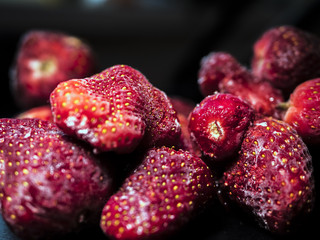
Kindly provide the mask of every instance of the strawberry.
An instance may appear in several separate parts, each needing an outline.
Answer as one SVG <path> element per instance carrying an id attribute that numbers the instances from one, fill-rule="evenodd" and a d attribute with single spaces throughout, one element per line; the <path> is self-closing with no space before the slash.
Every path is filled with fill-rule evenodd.
<path id="1" fill-rule="evenodd" d="M 94 72 L 95 62 L 92 49 L 80 39 L 74 36 L 59 32 L 45 31 L 37 31 L 33 30 L 26 33 L 22 38 L 18 47 L 16 59 L 14 61 L 11 74 L 12 88 L 16 101 L 21 107 L 27 108 L 47 104 L 52 90 L 56 87 L 59 82 L 65 81 L 74 78 L 80 78 L 89 76 Z"/>
<path id="2" fill-rule="evenodd" d="M 252 122 L 254 118 L 254 111 L 248 104 L 236 96 L 229 94 L 223 94 L 219 93 L 217 94 L 207 96 L 201 103 L 196 106 L 190 115 L 189 124 L 189 128 L 191 136 L 205 155 L 210 156 L 215 161 L 221 161 L 237 153 L 245 133 Z"/>
<path id="3" fill-rule="evenodd" d="M 259 78 L 265 79 L 271 82 L 274 86 L 283 90 L 286 96 L 299 84 L 304 81 L 320 76 L 320 39 L 312 34 L 292 26 L 279 26 L 270 29 L 263 34 L 254 44 L 254 55 L 252 61 L 252 68 L 253 74 Z"/>
<path id="4" fill-rule="evenodd" d="M 149 150 L 141 164 L 125 181 L 121 188 L 109 199 L 102 212 L 100 225 L 103 231 L 108 236 L 114 239 L 152 239 L 158 237 L 161 239 L 174 231 L 176 231 L 202 208 L 208 204 L 215 191 L 212 173 L 202 160 L 186 151 L 180 150 L 175 150 L 171 148 L 163 147 Z"/>
<path id="5" fill-rule="evenodd" d="M 53 119 L 50 105 L 42 105 L 44 106 L 35 107 L 20 113 L 15 117 L 19 119 L 30 118 L 35 118 L 43 120 L 45 120 L 53 122 Z"/>
<path id="6" fill-rule="evenodd" d="M 188 127 L 189 121 L 189 116 L 190 114 L 193 110 L 195 106 L 195 103 L 188 99 L 180 97 L 174 96 L 176 97 L 170 97 L 170 100 L 173 106 L 177 113 L 177 117 L 180 123 L 181 127 L 181 135 L 180 142 L 175 146 L 177 147 L 186 150 L 195 155 L 199 157 L 201 157 L 201 151 L 195 142 L 191 139 L 190 132 Z"/>
<path id="7" fill-rule="evenodd" d="M 312 210 L 314 202 L 314 184 L 312 160 L 308 150 L 305 144 L 295 130 L 288 124 L 280 120 L 276 120 L 272 118 L 266 118 L 255 121 L 253 126 L 248 130 L 245 138 L 241 146 L 241 151 L 238 159 L 224 174 L 222 181 L 222 188 L 229 198 L 254 215 L 262 227 L 272 232 L 279 233 L 285 233 L 292 230 L 297 223 Z"/>
<path id="8" fill-rule="evenodd" d="M 294 127 L 305 142 L 305 143 L 315 145 L 320 143 L 320 77 L 315 79 L 309 80 L 297 86 L 291 95 L 289 100 L 286 104 L 287 110 L 284 116 L 283 120 L 288 123 Z"/>
<path id="9" fill-rule="evenodd" d="M 64 134 L 56 125 L 49 122 L 37 119 L 0 119 L 0 136 L 1 178 L 0 193 L 3 218 L 14 232 L 25 239 L 41 239 L 73 231 L 78 228 L 84 223 L 96 220 L 112 191 L 112 180 L 107 170 L 83 143 L 74 140 Z"/>
<path id="10" fill-rule="evenodd" d="M 226 77 L 220 82 L 219 87 L 221 92 L 225 93 L 229 93 L 235 95 L 244 100 L 251 105 L 257 114 L 264 116 L 272 116 L 279 119 L 281 118 L 282 111 L 277 108 L 278 104 L 284 101 L 282 94 L 279 90 L 273 87 L 268 81 L 260 80 L 256 78 L 248 71 L 243 71 L 234 74 L 231 76 Z"/>
<path id="11" fill-rule="evenodd" d="M 51 93 L 51 103 L 54 121 L 61 129 L 67 133 L 75 136 L 88 142 L 98 150 L 103 151 L 114 151 L 120 153 L 127 153 L 133 151 L 137 146 L 174 145 L 179 140 L 181 129 L 174 109 L 166 94 L 153 86 L 142 73 L 126 65 L 117 65 L 107 69 L 100 73 L 88 78 L 80 79 L 73 79 L 59 84 L 55 90 Z"/>
<path id="12" fill-rule="evenodd" d="M 210 52 L 207 56 L 203 57 L 200 63 L 200 68 L 198 74 L 198 84 L 200 88 L 201 93 L 205 96 L 213 94 L 215 91 L 219 91 L 219 83 L 227 76 L 232 76 L 236 72 L 246 70 L 231 54 L 224 52 Z"/>

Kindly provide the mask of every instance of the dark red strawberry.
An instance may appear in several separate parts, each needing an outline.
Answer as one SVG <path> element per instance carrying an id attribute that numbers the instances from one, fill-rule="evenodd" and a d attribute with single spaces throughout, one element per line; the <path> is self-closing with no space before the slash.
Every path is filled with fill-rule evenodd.
<path id="1" fill-rule="evenodd" d="M 0 119 L 0 155 L 1 183 L 0 188 L 2 211 L 3 218 L 14 232 L 25 239 L 43 239 L 75 230 L 83 223 L 89 222 L 98 217 L 112 190 L 112 182 L 108 170 L 104 168 L 88 149 L 84 148 L 80 142 L 76 142 L 59 130 L 57 126 L 49 122 L 36 119 Z"/>
<path id="2" fill-rule="evenodd" d="M 272 86 L 269 82 L 257 79 L 248 71 L 244 71 L 233 74 L 235 75 L 225 77 L 219 84 L 220 91 L 224 93 L 229 93 L 235 95 L 244 100 L 252 106 L 256 113 L 265 116 L 272 116 L 279 119 L 281 118 L 282 111 L 280 111 L 277 107 L 278 104 L 284 101 L 281 92 L 277 89 Z"/>
<path id="3" fill-rule="evenodd" d="M 272 232 L 281 233 L 285 233 L 292 230 L 297 223 L 312 210 L 314 202 L 314 186 L 313 169 L 311 157 L 306 146 L 295 130 L 288 124 L 282 121 L 269 118 L 264 118 L 256 121 L 253 126 L 247 132 L 247 134 L 242 144 L 239 159 L 224 173 L 223 182 L 223 191 L 234 201 L 242 207 L 252 213 L 258 221 L 262 227 Z"/>
<path id="4" fill-rule="evenodd" d="M 191 136 L 205 155 L 209 156 L 215 161 L 220 161 L 234 155 L 238 151 L 245 133 L 252 122 L 254 118 L 254 111 L 248 104 L 236 96 L 229 94 L 222 94 L 218 93 L 218 94 L 208 96 L 199 104 L 195 107 L 189 118 L 189 128 Z"/>
<path id="5" fill-rule="evenodd" d="M 186 117 L 190 116 L 189 115 L 192 111 L 196 105 L 191 99 L 186 98 L 178 96 L 172 96 L 169 98 L 173 106 L 173 107 L 176 111 L 177 112 L 185 116 Z"/>
<path id="6" fill-rule="evenodd" d="M 101 228 L 106 235 L 114 239 L 151 239 L 158 237 L 161 239 L 168 234 L 177 230 L 201 209 L 205 207 L 213 195 L 215 190 L 212 173 L 202 160 L 186 151 L 181 150 L 177 151 L 166 147 L 149 150 L 141 165 L 135 170 L 131 176 L 126 179 L 120 190 L 109 199 L 103 210 L 101 218 Z"/>
<path id="7" fill-rule="evenodd" d="M 289 100 L 287 104 L 288 109 L 283 119 L 286 122 L 292 125 L 307 144 L 320 144 L 320 77 L 315 79 L 309 80 L 297 86 L 291 95 Z"/>
<path id="8" fill-rule="evenodd" d="M 46 31 L 30 31 L 23 36 L 19 46 L 11 75 L 12 89 L 17 103 L 24 108 L 29 108 L 38 105 L 43 105 L 48 103 L 50 94 L 59 82 L 65 81 L 74 78 L 80 78 L 90 76 L 94 71 L 95 62 L 91 48 L 77 37 L 58 32 Z"/>
<path id="9" fill-rule="evenodd" d="M 181 131 L 179 123 L 174 109 L 166 94 L 153 86 L 151 84 L 142 73 L 128 66 L 122 65 L 117 65 L 107 69 L 100 73 L 88 78 L 80 79 L 75 79 L 60 83 L 51 95 L 51 103 L 54 120 L 58 126 L 64 130 L 68 134 L 76 136 L 88 142 L 96 148 L 102 151 L 115 151 L 121 153 L 133 151 L 139 144 L 144 146 L 163 145 L 174 145 L 179 138 Z"/>
<path id="10" fill-rule="evenodd" d="M 320 39 L 313 35 L 295 27 L 291 26 L 278 26 L 267 31 L 258 39 L 254 45 L 254 56 L 252 62 L 252 71 L 255 76 L 268 80 L 276 87 L 282 89 L 288 95 L 297 85 L 303 81 L 320 76 Z"/>
<path id="11" fill-rule="evenodd" d="M 43 106 L 35 107 L 25 111 L 16 116 L 16 118 L 20 119 L 31 118 L 35 118 L 48 121 L 53 122 L 53 119 L 50 105 L 45 105 Z"/>
<path id="12" fill-rule="evenodd" d="M 200 67 L 198 74 L 198 82 L 200 89 L 201 93 L 205 96 L 213 94 L 216 91 L 220 91 L 218 86 L 221 80 L 227 76 L 232 76 L 236 72 L 246 70 L 231 54 L 224 52 L 211 52 L 201 60 Z"/>
<path id="13" fill-rule="evenodd" d="M 174 108 L 176 110 L 178 119 L 181 126 L 181 137 L 180 142 L 175 146 L 177 147 L 186 150 L 195 155 L 199 157 L 201 157 L 202 154 L 200 149 L 195 142 L 191 139 L 190 132 L 188 127 L 189 121 L 189 116 L 190 114 L 193 110 L 196 105 L 191 100 L 175 96 L 177 97 L 170 97 L 170 101 L 171 101 Z"/>

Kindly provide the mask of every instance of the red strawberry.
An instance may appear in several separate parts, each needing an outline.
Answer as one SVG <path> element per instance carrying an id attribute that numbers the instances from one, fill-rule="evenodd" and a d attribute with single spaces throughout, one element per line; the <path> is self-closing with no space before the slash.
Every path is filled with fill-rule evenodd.
<path id="1" fill-rule="evenodd" d="M 52 111 L 51 113 L 51 108 L 49 105 L 45 105 L 43 106 L 35 107 L 23 112 L 16 116 L 16 118 L 20 119 L 31 118 L 35 118 L 48 121 L 53 122 Z"/>
<path id="2" fill-rule="evenodd" d="M 25 108 L 29 108 L 38 105 L 47 104 L 51 92 L 57 85 L 60 82 L 74 78 L 80 78 L 90 76 L 94 70 L 94 59 L 91 48 L 78 38 L 73 36 L 58 32 L 44 31 L 30 31 L 24 35 L 21 41 L 14 64 L 11 76 L 13 91 L 18 104 Z"/>
<path id="3" fill-rule="evenodd" d="M 221 80 L 227 76 L 232 76 L 236 72 L 246 70 L 241 65 L 233 56 L 228 53 L 224 52 L 212 52 L 206 56 L 201 60 L 200 67 L 198 74 L 198 82 L 200 89 L 201 93 L 205 96 L 210 95 L 219 90 L 218 86 Z"/>
<path id="4" fill-rule="evenodd" d="M 214 186 L 213 177 L 209 169 L 201 159 L 192 155 L 186 151 L 181 150 L 177 151 L 166 147 L 150 149 L 140 166 L 135 170 L 131 176 L 126 179 L 120 190 L 109 199 L 103 210 L 101 220 L 101 227 L 107 236 L 116 239 L 152 239 L 156 237 L 162 237 L 177 230 L 201 209 L 206 206 L 206 204 L 213 195 L 214 191 Z"/>
<path id="5" fill-rule="evenodd" d="M 253 126 L 249 129 L 241 147 L 241 152 L 238 161 L 233 164 L 224 174 L 223 181 L 223 189 L 229 196 L 234 201 L 254 215 L 261 225 L 263 227 L 271 232 L 284 233 L 291 230 L 295 224 L 311 211 L 314 203 L 314 184 L 312 160 L 307 147 L 296 132 L 291 126 L 284 122 L 270 118 L 264 118 L 256 121 Z"/>
<path id="6" fill-rule="evenodd" d="M 200 104 L 196 106 L 190 115 L 189 128 L 191 135 L 205 155 L 209 156 L 216 161 L 220 161 L 234 155 L 238 151 L 244 135 L 254 118 L 254 111 L 248 104 L 236 96 L 229 94 L 216 94 L 207 96 Z"/>
<path id="7" fill-rule="evenodd" d="M 74 141 L 59 130 L 57 126 L 49 122 L 36 119 L 0 119 L 0 135 L 1 179 L 0 192 L 3 218 L 16 234 L 26 239 L 42 239 L 57 234 L 61 234 L 75 230 L 82 223 L 96 219 L 111 193 L 111 178 L 107 171 L 92 154 L 78 142 Z"/>
<path id="8" fill-rule="evenodd" d="M 279 119 L 281 118 L 282 111 L 277 108 L 278 104 L 284 101 L 281 92 L 277 89 L 272 86 L 269 82 L 256 79 L 258 78 L 253 77 L 251 73 L 247 71 L 244 71 L 233 74 L 233 75 L 225 78 L 220 82 L 219 87 L 221 92 L 228 93 L 235 95 L 244 100 L 252 106 L 257 114 L 268 116 L 272 116 Z"/>
<path id="9" fill-rule="evenodd" d="M 288 109 L 283 119 L 286 122 L 294 126 L 298 133 L 303 139 L 307 144 L 320 144 L 320 77 L 315 79 L 309 80 L 297 86 L 291 95 L 289 100 L 287 104 Z"/>
<path id="10" fill-rule="evenodd" d="M 151 84 L 140 72 L 128 66 L 122 65 L 117 65 L 107 69 L 100 73 L 88 78 L 82 79 L 75 79 L 60 83 L 51 95 L 51 103 L 54 120 L 58 126 L 70 135 L 74 135 L 88 142 L 101 151 L 115 151 L 121 153 L 133 151 L 140 144 L 144 146 L 163 145 L 174 145 L 180 136 L 181 130 L 175 111 L 171 103 L 165 93 L 154 87 Z"/>
<path id="11" fill-rule="evenodd" d="M 177 113 L 177 116 L 181 126 L 181 136 L 180 143 L 175 146 L 180 148 L 186 150 L 195 155 L 199 157 L 201 157 L 201 151 L 194 141 L 191 139 L 190 132 L 188 127 L 189 121 L 189 115 L 193 110 L 196 104 L 191 101 L 191 100 L 180 97 L 170 97 L 170 101 L 171 101 L 173 106 Z"/>
<path id="12" fill-rule="evenodd" d="M 255 76 L 268 80 L 276 87 L 284 90 L 286 94 L 290 93 L 297 85 L 303 81 L 320 76 L 320 39 L 313 35 L 295 27 L 291 26 L 278 26 L 267 31 L 258 39 L 254 45 L 254 56 L 252 62 L 252 69 Z"/>
<path id="13" fill-rule="evenodd" d="M 195 106 L 196 105 L 192 100 L 178 96 L 172 96 L 169 98 L 172 104 L 174 109 L 179 113 L 185 116 L 186 117 L 188 117 L 190 113 L 191 113 Z"/>

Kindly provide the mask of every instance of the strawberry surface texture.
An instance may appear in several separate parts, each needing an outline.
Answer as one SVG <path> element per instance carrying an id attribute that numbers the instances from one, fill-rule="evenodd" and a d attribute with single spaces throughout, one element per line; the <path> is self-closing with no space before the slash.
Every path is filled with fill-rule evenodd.
<path id="1" fill-rule="evenodd" d="M 291 230 L 302 216 L 307 216 L 312 210 L 314 203 L 315 191 L 312 161 L 309 151 L 301 138 L 291 126 L 282 121 L 270 118 L 266 118 L 255 121 L 254 125 L 249 129 L 242 144 L 239 158 L 224 174 L 222 185 L 223 189 L 229 197 L 240 206 L 254 215 L 262 227 L 272 232 L 279 233 L 285 233 Z"/>
<path id="2" fill-rule="evenodd" d="M 23 239 L 43 239 L 73 231 L 79 228 L 82 223 L 95 222 L 107 199 L 113 191 L 111 175 L 108 171 L 92 153 L 79 142 L 72 139 L 64 134 L 56 125 L 46 121 L 35 119 L 0 119 L 0 154 L 1 184 L 0 191 L 2 216 L 11 229 Z"/>
<path id="3" fill-rule="evenodd" d="M 56 89 L 52 92 L 50 100 L 53 114 L 54 122 L 67 133 L 75 136 L 88 142 L 100 151 L 114 151 L 120 153 L 127 153 L 133 151 L 138 145 L 147 146 L 175 145 L 181 134 L 181 127 L 176 112 L 166 94 L 152 85 L 141 72 L 125 65 L 116 65 L 105 70 L 100 73 L 88 78 L 80 79 L 73 79 L 59 84 Z"/>
<path id="4" fill-rule="evenodd" d="M 295 128 L 299 134 L 307 144 L 315 145 L 320 143 L 320 82 L 320 78 L 315 78 L 317 79 L 312 79 L 298 85 L 290 96 L 287 106 L 288 108 L 284 116 L 283 120 L 288 123 L 295 127 Z"/>
<path id="5" fill-rule="evenodd" d="M 177 230 L 209 202 L 215 192 L 214 181 L 211 171 L 205 163 L 199 158 L 186 151 L 164 147 L 160 148 L 154 148 L 148 151 L 140 166 L 126 179 L 120 190 L 109 199 L 103 210 L 101 218 L 101 227 L 103 231 L 108 236 L 115 239 L 146 239 L 163 238 L 169 234 Z"/>
<path id="6" fill-rule="evenodd" d="M 190 115 L 189 124 L 190 135 L 205 155 L 209 156 L 214 161 L 221 161 L 236 154 L 239 148 L 245 133 L 253 121 L 254 117 L 254 110 L 245 102 L 236 96 L 229 94 L 224 94 L 218 93 L 216 94 L 207 96 L 201 103 L 196 106 Z"/>
<path id="7" fill-rule="evenodd" d="M 259 78 L 265 79 L 271 82 L 274 86 L 283 90 L 287 96 L 299 83 L 320 76 L 320 41 L 319 37 L 295 27 L 285 25 L 272 28 L 262 34 L 262 36 L 254 43 L 254 54 L 251 65 L 253 74 Z"/>

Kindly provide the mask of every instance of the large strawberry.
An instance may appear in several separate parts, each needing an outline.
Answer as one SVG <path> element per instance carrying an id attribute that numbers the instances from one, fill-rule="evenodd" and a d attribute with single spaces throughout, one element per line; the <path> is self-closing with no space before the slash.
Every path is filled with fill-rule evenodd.
<path id="1" fill-rule="evenodd" d="M 174 145 L 180 136 L 181 130 L 175 111 L 166 94 L 153 86 L 142 73 L 126 65 L 116 65 L 105 70 L 100 73 L 88 78 L 80 79 L 73 79 L 59 84 L 55 90 L 51 93 L 51 103 L 54 120 L 58 126 L 64 130 L 68 134 L 76 136 L 88 142 L 96 148 L 102 151 L 115 151 L 121 153 L 133 151 L 140 144 L 145 146 L 164 145 Z"/>
<path id="2" fill-rule="evenodd" d="M 201 103 L 196 106 L 190 115 L 189 120 L 189 128 L 191 136 L 205 155 L 209 156 L 213 161 L 220 161 L 234 155 L 239 149 L 244 135 L 254 118 L 254 110 L 245 102 L 236 96 L 229 94 L 221 94 L 208 95 Z"/>
<path id="3" fill-rule="evenodd" d="M 35 119 L 0 119 L 0 161 L 1 178 L 0 192 L 3 218 L 14 232 L 25 239 L 42 239 L 72 231 L 80 227 L 84 223 L 96 220 L 112 190 L 112 180 L 108 171 L 88 149 L 84 148 L 83 144 L 68 137 L 55 125 L 47 121 Z"/>
<path id="4" fill-rule="evenodd" d="M 286 104 L 282 105 L 288 108 L 284 116 L 283 120 L 288 123 L 295 127 L 295 128 L 299 134 L 307 144 L 311 144 L 315 145 L 320 143 L 320 77 L 315 79 L 309 80 L 297 86 L 291 95 L 289 100 Z"/>
<path id="5" fill-rule="evenodd" d="M 274 86 L 283 90 L 287 95 L 300 83 L 309 79 L 320 76 L 320 39 L 314 35 L 292 26 L 280 26 L 269 29 L 258 39 L 254 45 L 254 56 L 252 62 L 252 68 L 253 74 L 259 78 L 265 79 L 271 82 Z"/>
<path id="6" fill-rule="evenodd" d="M 149 150 L 141 165 L 126 179 L 120 190 L 109 199 L 103 210 L 101 218 L 101 229 L 110 237 L 116 239 L 152 239 L 158 237 L 161 239 L 168 234 L 177 230 L 202 208 L 204 208 L 213 195 L 215 191 L 212 173 L 202 160 L 186 151 L 181 150 L 177 151 L 171 148 L 163 147 Z"/>
<path id="7" fill-rule="evenodd" d="M 265 118 L 256 121 L 253 126 L 249 129 L 241 147 L 240 155 L 238 159 L 225 173 L 222 182 L 222 186 L 225 193 L 234 201 L 242 207 L 252 213 L 264 228 L 273 232 L 280 233 L 285 233 L 289 231 L 306 215 L 312 210 L 314 202 L 314 186 L 313 169 L 311 157 L 306 146 L 295 130 L 288 124 L 284 122 L 270 118 Z"/>
<path id="8" fill-rule="evenodd" d="M 51 91 L 56 87 L 58 83 L 73 78 L 80 78 L 89 76 L 94 73 L 95 64 L 95 60 L 93 56 L 92 49 L 79 38 L 60 32 L 33 30 L 25 34 L 21 40 L 13 66 L 11 74 L 12 88 L 16 101 L 22 107 L 27 108 L 48 103 Z"/>

